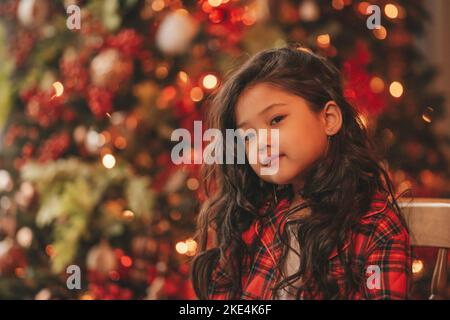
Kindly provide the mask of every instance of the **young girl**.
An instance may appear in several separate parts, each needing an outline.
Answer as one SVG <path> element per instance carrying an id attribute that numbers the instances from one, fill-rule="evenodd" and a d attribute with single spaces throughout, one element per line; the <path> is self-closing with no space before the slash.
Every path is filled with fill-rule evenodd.
<path id="1" fill-rule="evenodd" d="M 396 202 L 389 177 L 375 156 L 364 126 L 355 110 L 343 96 L 339 72 L 327 61 L 303 48 L 290 46 L 285 48 L 265 50 L 252 57 L 226 81 L 214 98 L 208 113 L 208 127 L 220 129 L 225 136 L 225 129 L 279 129 L 279 144 L 276 152 L 268 138 L 265 146 L 271 163 L 277 162 L 278 170 L 273 175 L 260 175 L 261 169 L 268 163 L 218 164 L 205 167 L 204 187 L 208 200 L 203 204 L 198 220 L 197 238 L 201 248 L 192 265 L 192 282 L 198 298 L 205 299 L 407 299 L 411 271 L 409 236 Z M 245 139 L 246 156 L 250 145 L 255 139 Z"/>

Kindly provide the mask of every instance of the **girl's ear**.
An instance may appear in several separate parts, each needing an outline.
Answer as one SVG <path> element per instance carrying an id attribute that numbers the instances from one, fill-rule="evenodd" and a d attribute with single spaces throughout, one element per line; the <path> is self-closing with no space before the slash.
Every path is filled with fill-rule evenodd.
<path id="1" fill-rule="evenodd" d="M 338 133 L 342 126 L 343 120 L 342 116 L 342 112 L 340 108 L 334 100 L 327 102 L 325 106 L 322 111 L 325 132 L 328 136 L 332 136 Z"/>

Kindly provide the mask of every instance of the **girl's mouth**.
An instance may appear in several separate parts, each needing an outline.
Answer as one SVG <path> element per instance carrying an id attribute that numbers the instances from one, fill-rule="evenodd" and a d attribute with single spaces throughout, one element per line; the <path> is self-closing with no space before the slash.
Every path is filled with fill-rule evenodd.
<path id="1" fill-rule="evenodd" d="M 285 157 L 285 154 L 276 154 L 278 155 L 273 155 L 269 157 L 263 157 L 261 160 L 261 165 L 265 167 L 272 166 L 278 162 L 284 157 Z"/>

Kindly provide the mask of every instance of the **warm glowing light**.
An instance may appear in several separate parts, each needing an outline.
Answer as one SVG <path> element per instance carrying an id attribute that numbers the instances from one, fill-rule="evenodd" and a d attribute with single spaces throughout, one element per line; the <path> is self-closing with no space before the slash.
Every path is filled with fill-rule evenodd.
<path id="1" fill-rule="evenodd" d="M 387 36 L 387 31 L 385 27 L 384 26 L 380 26 L 378 29 L 374 29 L 373 32 L 375 37 L 380 40 L 384 40 Z"/>
<path id="2" fill-rule="evenodd" d="M 98 146 L 100 147 L 104 145 L 105 143 L 109 143 L 111 138 L 111 134 L 107 131 L 103 131 L 98 137 Z"/>
<path id="3" fill-rule="evenodd" d="M 337 10 L 342 10 L 344 8 L 344 4 L 345 5 L 343 0 L 333 0 L 332 3 L 333 8 Z"/>
<path id="4" fill-rule="evenodd" d="M 329 46 L 330 44 L 331 39 L 329 34 L 322 34 L 324 35 L 319 35 L 317 38 L 317 45 L 322 48 L 325 48 Z"/>
<path id="5" fill-rule="evenodd" d="M 217 7 L 221 5 L 222 4 L 222 0 L 208 0 L 208 4 L 212 7 Z"/>
<path id="6" fill-rule="evenodd" d="M 415 259 L 417 260 L 413 260 L 412 265 L 412 272 L 416 274 L 421 272 L 423 270 L 424 266 L 424 265 L 422 261 L 423 260 L 419 260 Z"/>
<path id="7" fill-rule="evenodd" d="M 157 67 L 155 71 L 156 76 L 161 79 L 166 78 L 168 74 L 168 70 L 167 66 L 163 65 L 161 65 Z"/>
<path id="8" fill-rule="evenodd" d="M 181 254 L 186 254 L 188 251 L 188 245 L 183 241 L 177 243 L 175 248 L 178 253 Z"/>
<path id="9" fill-rule="evenodd" d="M 422 113 L 422 118 L 425 122 L 430 123 L 432 122 L 433 115 L 434 109 L 430 107 L 429 106 L 423 114 Z"/>
<path id="10" fill-rule="evenodd" d="M 190 95 L 191 99 L 195 102 L 201 101 L 203 99 L 204 93 L 203 95 L 203 90 L 199 87 L 195 87 L 191 89 Z"/>
<path id="11" fill-rule="evenodd" d="M 189 178 L 186 183 L 186 184 L 188 188 L 188 189 L 193 190 L 193 191 L 198 189 L 199 187 L 199 181 L 197 179 L 193 178 Z"/>
<path id="12" fill-rule="evenodd" d="M 128 256 L 125 255 L 120 258 L 121 263 L 124 267 L 128 267 L 127 268 L 132 266 L 132 259 Z"/>
<path id="13" fill-rule="evenodd" d="M 203 86 L 207 89 L 212 89 L 216 87 L 218 83 L 218 81 L 217 77 L 211 74 L 209 74 L 204 77 L 202 82 Z"/>
<path id="14" fill-rule="evenodd" d="M 363 15 L 368 15 L 368 8 L 370 5 L 370 3 L 364 1 L 364 2 L 359 3 L 358 8 L 359 13 Z"/>
<path id="15" fill-rule="evenodd" d="M 423 113 L 422 118 L 425 122 L 430 123 L 432 122 L 431 118 L 429 118 L 425 113 L 424 115 Z"/>
<path id="16" fill-rule="evenodd" d="M 186 72 L 182 71 L 181 70 L 178 74 L 179 79 L 184 83 L 187 83 L 189 79 L 189 78 Z"/>
<path id="17" fill-rule="evenodd" d="M 165 2 L 162 0 L 154 0 L 151 5 L 152 9 L 156 12 L 163 10 L 165 6 Z"/>
<path id="18" fill-rule="evenodd" d="M 114 167 L 116 163 L 116 160 L 114 156 L 110 154 L 105 154 L 102 159 L 102 164 L 108 169 L 110 169 Z"/>
<path id="19" fill-rule="evenodd" d="M 130 210 L 124 210 L 122 214 L 122 216 L 126 219 L 130 220 L 134 218 L 134 213 Z"/>
<path id="20" fill-rule="evenodd" d="M 399 82 L 397 81 L 393 81 L 395 82 L 392 82 L 389 88 L 390 93 L 393 97 L 398 98 L 402 96 L 404 91 L 403 85 Z"/>
<path id="21" fill-rule="evenodd" d="M 385 85 L 383 80 L 379 77 L 373 77 L 370 81 L 370 87 L 372 91 L 372 92 L 377 93 L 381 93 L 384 89 Z"/>
<path id="22" fill-rule="evenodd" d="M 52 245 L 47 245 L 45 249 L 46 254 L 51 257 L 54 255 L 54 249 Z"/>
<path id="23" fill-rule="evenodd" d="M 127 145 L 127 142 L 125 138 L 121 136 L 119 136 L 114 140 L 114 144 L 116 148 L 121 149 L 125 149 Z"/>
<path id="24" fill-rule="evenodd" d="M 195 255 L 197 248 L 197 243 L 196 241 L 192 239 L 188 239 L 185 243 L 186 243 L 187 249 L 187 255 L 191 256 L 194 255 Z"/>
<path id="25" fill-rule="evenodd" d="M 387 4 L 384 9 L 385 15 L 389 18 L 394 19 L 398 17 L 399 13 L 399 11 L 397 7 L 393 4 Z"/>
<path id="26" fill-rule="evenodd" d="M 89 294 L 83 294 L 80 298 L 80 300 L 94 300 L 94 298 Z"/>
<path id="27" fill-rule="evenodd" d="M 17 267 L 15 270 L 15 273 L 17 277 L 22 278 L 25 276 L 25 269 L 21 267 Z"/>
<path id="28" fill-rule="evenodd" d="M 54 96 L 56 97 L 60 97 L 63 93 L 64 91 L 64 87 L 62 83 L 58 81 L 56 83 L 55 81 L 52 85 L 55 91 L 55 95 Z"/>

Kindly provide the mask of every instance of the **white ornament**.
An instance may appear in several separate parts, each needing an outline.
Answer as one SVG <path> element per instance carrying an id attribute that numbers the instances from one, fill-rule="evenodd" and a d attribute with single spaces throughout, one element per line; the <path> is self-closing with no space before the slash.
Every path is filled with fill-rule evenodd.
<path id="1" fill-rule="evenodd" d="M 192 40 L 198 32 L 198 26 L 194 18 L 192 18 L 186 11 L 178 10 L 168 14 L 161 23 L 156 34 L 156 42 L 159 49 L 164 53 L 172 55 L 184 53 L 188 48 Z"/>
<path id="2" fill-rule="evenodd" d="M 132 59 L 126 58 L 116 49 L 105 49 L 96 56 L 93 59 L 90 66 L 90 73 L 93 84 L 97 86 L 108 88 L 114 90 L 118 88 L 122 82 L 126 81 L 132 73 L 133 67 Z"/>
<path id="3" fill-rule="evenodd" d="M 113 250 L 107 241 L 102 240 L 99 244 L 95 246 L 90 249 L 87 255 L 86 265 L 89 270 L 94 270 L 102 274 L 107 274 L 111 271 L 115 270 L 117 267 L 117 259 L 115 254 Z"/>
<path id="4" fill-rule="evenodd" d="M 25 248 L 27 248 L 31 245 L 33 237 L 33 233 L 31 229 L 28 227 L 22 227 L 17 233 L 16 238 L 19 245 Z"/>
<path id="5" fill-rule="evenodd" d="M 4 170 L 0 170 L 0 191 L 10 191 L 12 188 L 12 180 L 10 175 L 8 171 Z"/>
<path id="6" fill-rule="evenodd" d="M 49 12 L 49 5 L 47 0 L 20 0 L 17 10 L 17 15 L 18 19 L 24 26 L 29 27 L 34 27 L 39 25 L 43 23 L 46 19 Z"/>
<path id="7" fill-rule="evenodd" d="M 51 293 L 50 289 L 46 288 L 44 288 L 37 293 L 35 297 L 35 300 L 49 300 L 51 297 Z"/>

